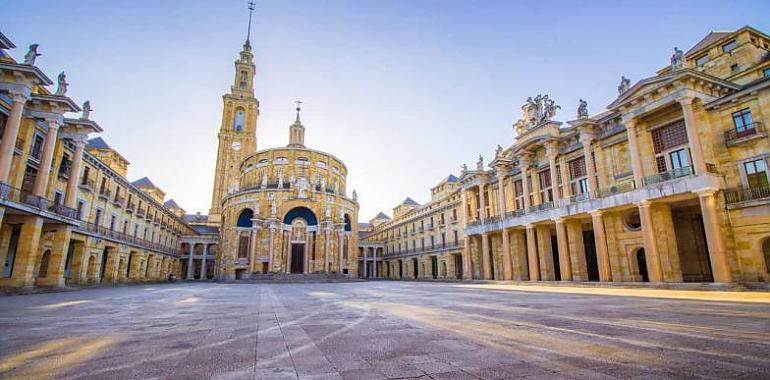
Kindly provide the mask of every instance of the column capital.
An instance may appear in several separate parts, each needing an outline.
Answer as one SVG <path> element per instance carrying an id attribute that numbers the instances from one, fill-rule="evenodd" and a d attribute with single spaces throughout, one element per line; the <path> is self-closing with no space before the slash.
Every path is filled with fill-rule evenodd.
<path id="1" fill-rule="evenodd" d="M 551 218 L 553 219 L 551 220 L 557 224 L 562 224 L 566 221 L 565 219 L 561 217 L 556 217 L 558 218 Z"/>
<path id="2" fill-rule="evenodd" d="M 61 126 L 62 122 L 61 118 L 55 118 L 51 117 L 53 118 L 45 118 L 45 121 L 48 126 L 49 129 L 57 129 Z"/>
<path id="3" fill-rule="evenodd" d="M 595 218 L 601 218 L 604 212 L 601 210 L 595 210 L 590 212 L 591 216 Z"/>
<path id="4" fill-rule="evenodd" d="M 27 102 L 31 97 L 29 91 L 10 90 L 9 93 L 12 99 L 13 103 L 19 103 L 23 104 Z"/>
<path id="5" fill-rule="evenodd" d="M 695 97 L 691 96 L 684 96 L 676 100 L 683 106 L 691 106 L 692 102 L 694 101 Z"/>
<path id="6" fill-rule="evenodd" d="M 653 203 L 649 200 L 642 200 L 638 202 L 637 201 L 637 206 L 641 208 L 649 208 L 652 204 Z"/>
<path id="7" fill-rule="evenodd" d="M 699 197 L 704 198 L 710 197 L 715 194 L 718 190 L 719 189 L 711 188 L 705 188 L 707 189 L 703 189 L 695 191 L 695 192 Z"/>
<path id="8" fill-rule="evenodd" d="M 535 224 L 531 223 L 527 223 L 525 226 L 526 230 L 533 229 L 536 227 Z"/>
<path id="9" fill-rule="evenodd" d="M 559 142 L 555 141 L 549 141 L 545 143 L 546 150 L 546 154 L 549 159 L 554 159 L 554 161 L 559 154 Z"/>

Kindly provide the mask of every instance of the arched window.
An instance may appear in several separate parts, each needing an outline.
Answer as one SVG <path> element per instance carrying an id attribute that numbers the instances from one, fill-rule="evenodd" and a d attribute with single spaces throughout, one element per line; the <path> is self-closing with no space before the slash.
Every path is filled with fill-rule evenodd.
<path id="1" fill-rule="evenodd" d="M 350 218 L 348 214 L 344 214 L 344 219 L 345 225 L 344 230 L 349 232 L 350 231 L 352 230 L 352 226 Z"/>
<path id="2" fill-rule="evenodd" d="M 241 132 L 243 130 L 244 126 L 244 112 L 241 110 L 237 110 L 235 114 L 233 125 L 233 129 L 237 132 Z"/>
<path id="3" fill-rule="evenodd" d="M 239 84 L 241 88 L 246 88 L 247 86 L 248 75 L 247 71 L 244 70 L 240 72 L 240 82 Z"/>
<path id="4" fill-rule="evenodd" d="M 248 228 L 252 227 L 253 224 L 252 219 L 254 215 L 253 210 L 246 208 L 239 215 L 236 226 L 239 227 L 244 227 Z"/>

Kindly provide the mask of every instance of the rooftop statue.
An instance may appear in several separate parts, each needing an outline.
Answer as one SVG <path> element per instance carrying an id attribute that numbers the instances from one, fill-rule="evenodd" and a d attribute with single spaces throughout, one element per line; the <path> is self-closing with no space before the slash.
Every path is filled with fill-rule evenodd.
<path id="1" fill-rule="evenodd" d="M 66 81 L 66 76 L 64 72 L 62 71 L 58 76 L 58 85 L 56 90 L 55 95 L 59 95 L 63 96 L 66 95 L 68 84 Z"/>
<path id="2" fill-rule="evenodd" d="M 621 76 L 621 81 L 618 87 L 618 94 L 622 94 L 627 91 L 630 87 L 630 79 L 627 78 L 623 76 Z"/>
<path id="3" fill-rule="evenodd" d="M 554 100 L 550 99 L 548 95 L 538 95 L 534 98 L 528 97 L 525 103 L 522 107 L 523 118 L 516 123 L 514 127 L 519 134 L 526 129 L 532 128 L 551 120 L 555 115 L 557 110 L 561 108 L 559 105 L 556 105 Z"/>
<path id="4" fill-rule="evenodd" d="M 577 110 L 577 117 L 580 118 L 586 118 L 590 115 L 588 115 L 587 105 L 587 101 L 580 99 L 579 102 L 579 106 Z"/>
<path id="5" fill-rule="evenodd" d="M 502 156 L 502 152 L 503 150 L 502 146 L 498 144 L 496 149 L 495 152 L 495 156 L 496 158 L 500 158 Z"/>
<path id="6" fill-rule="evenodd" d="M 479 157 L 477 163 L 477 171 L 483 171 L 484 169 L 484 160 L 482 155 L 479 155 Z"/>
<path id="7" fill-rule="evenodd" d="M 24 59 L 24 64 L 27 65 L 34 65 L 37 57 L 42 55 L 43 54 L 37 52 L 38 44 L 31 44 L 27 53 L 25 54 Z"/>
<path id="8" fill-rule="evenodd" d="M 89 120 L 92 109 L 89 100 L 87 100 L 83 103 L 82 108 L 82 114 L 81 119 L 85 120 Z"/>
<path id="9" fill-rule="evenodd" d="M 468 167 L 467 164 L 462 164 L 461 166 L 461 170 L 462 172 L 466 172 L 468 171 Z"/>
<path id="10" fill-rule="evenodd" d="M 684 68 L 684 52 L 676 47 L 674 47 L 674 51 L 670 59 L 671 63 L 672 70 L 678 70 Z"/>

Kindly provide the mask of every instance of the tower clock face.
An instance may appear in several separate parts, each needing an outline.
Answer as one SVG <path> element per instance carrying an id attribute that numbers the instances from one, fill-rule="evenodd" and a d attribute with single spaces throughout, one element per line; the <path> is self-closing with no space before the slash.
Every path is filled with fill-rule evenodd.
<path id="1" fill-rule="evenodd" d="M 239 142 L 233 142 L 231 146 L 231 148 L 235 151 L 239 151 L 241 148 L 241 143 Z"/>

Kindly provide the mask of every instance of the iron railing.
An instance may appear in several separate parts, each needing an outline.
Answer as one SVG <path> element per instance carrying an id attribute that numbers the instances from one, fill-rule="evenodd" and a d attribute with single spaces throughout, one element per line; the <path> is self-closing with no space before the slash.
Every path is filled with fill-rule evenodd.
<path id="1" fill-rule="evenodd" d="M 749 201 L 757 200 L 770 199 L 770 185 L 762 185 L 764 186 L 743 187 L 728 189 L 724 191 L 725 200 L 727 204 L 731 204 Z"/>
<path id="2" fill-rule="evenodd" d="M 28 191 L 16 188 L 5 183 L 0 182 L 0 199 L 23 204 L 40 211 L 45 211 L 52 212 L 61 216 L 73 219 L 77 219 L 77 210 L 53 202 L 47 198 L 35 195 Z"/>
<path id="3" fill-rule="evenodd" d="M 760 122 L 753 122 L 744 126 L 743 130 L 738 130 L 734 128 L 724 132 L 724 137 L 726 145 L 730 145 L 741 139 L 763 133 L 765 132 L 763 126 Z"/>
<path id="4" fill-rule="evenodd" d="M 684 166 L 686 167 L 677 168 L 672 170 L 651 175 L 645 177 L 644 180 L 645 185 L 650 185 L 667 181 L 682 177 L 688 176 L 694 173 L 691 166 Z"/>
<path id="5" fill-rule="evenodd" d="M 129 234 L 117 231 L 89 222 L 81 222 L 80 226 L 75 228 L 76 231 L 92 234 L 102 238 L 136 246 L 158 252 L 176 255 L 181 255 L 181 250 L 176 248 L 167 246 L 154 242 L 129 235 Z"/>

